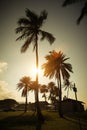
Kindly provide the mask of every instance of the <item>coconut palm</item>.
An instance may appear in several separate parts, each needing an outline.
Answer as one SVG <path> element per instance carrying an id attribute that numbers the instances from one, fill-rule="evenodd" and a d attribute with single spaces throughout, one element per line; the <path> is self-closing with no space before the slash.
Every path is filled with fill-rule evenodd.
<path id="1" fill-rule="evenodd" d="M 31 89 L 32 91 L 31 85 L 32 81 L 31 83 L 31 78 L 26 76 L 22 77 L 17 85 L 18 92 L 19 90 L 23 90 L 22 91 L 21 97 L 22 96 L 26 98 L 25 103 L 25 113 L 27 110 L 27 105 L 28 97 L 28 93 Z"/>
<path id="2" fill-rule="evenodd" d="M 51 45 L 53 43 L 55 39 L 52 34 L 42 30 L 42 27 L 44 23 L 47 18 L 47 12 L 45 10 L 40 13 L 40 15 L 38 15 L 34 12 L 30 11 L 32 10 L 26 9 L 25 11 L 26 17 L 23 17 L 19 19 L 17 23 L 18 23 L 18 27 L 16 29 L 16 33 L 19 33 L 20 35 L 16 40 L 26 39 L 24 43 L 21 48 L 21 52 L 25 52 L 28 48 L 31 43 L 33 43 L 33 50 L 35 50 L 36 54 L 36 67 L 38 70 L 38 44 L 39 34 L 40 36 L 40 40 L 42 40 L 47 39 Z M 37 88 L 35 91 L 35 99 L 37 111 L 37 115 L 40 115 L 41 113 L 41 111 L 39 105 L 38 92 L 38 86 Z M 36 75 L 36 81 L 37 87 L 38 85 L 38 72 Z"/>
<path id="3" fill-rule="evenodd" d="M 48 91 L 47 85 L 43 84 L 45 85 L 41 85 L 40 90 L 41 93 L 43 93 L 42 97 L 45 99 L 45 103 L 47 100 L 46 94 Z"/>
<path id="4" fill-rule="evenodd" d="M 75 98 L 77 102 L 77 89 L 75 84 L 74 82 L 73 91 L 75 94 Z"/>
<path id="5" fill-rule="evenodd" d="M 64 87 L 66 91 L 67 89 L 67 99 L 69 95 L 69 90 L 72 90 L 73 88 L 72 82 L 69 81 L 69 79 L 65 79 L 64 83 Z"/>
<path id="6" fill-rule="evenodd" d="M 51 100 L 52 105 L 54 105 L 56 109 L 56 106 L 58 100 L 57 99 L 59 95 L 59 89 L 56 85 L 55 87 L 55 83 L 53 82 L 49 82 L 48 85 L 48 89 L 49 93 L 48 100 Z"/>
<path id="7" fill-rule="evenodd" d="M 66 57 L 61 51 L 57 52 L 53 50 L 54 51 L 49 52 L 51 53 L 49 54 L 45 57 L 47 61 L 47 62 L 42 65 L 42 69 L 44 69 L 44 76 L 51 78 L 50 79 L 54 77 L 55 77 L 55 78 L 57 81 L 58 86 L 59 90 L 59 114 L 62 118 L 63 115 L 61 107 L 62 94 L 61 85 L 61 80 L 64 79 L 62 80 L 69 79 L 70 75 L 69 71 L 70 72 L 74 72 L 72 70 L 72 65 L 68 63 L 66 63 L 66 59 L 67 60 L 70 58 L 66 58 Z"/>
<path id="8" fill-rule="evenodd" d="M 81 10 L 80 16 L 79 16 L 77 20 L 77 24 L 80 24 L 81 20 L 85 17 L 83 16 L 87 16 L 87 0 L 66 0 L 64 1 L 62 6 L 64 7 L 71 4 L 82 2 L 84 2 L 84 4 Z"/>

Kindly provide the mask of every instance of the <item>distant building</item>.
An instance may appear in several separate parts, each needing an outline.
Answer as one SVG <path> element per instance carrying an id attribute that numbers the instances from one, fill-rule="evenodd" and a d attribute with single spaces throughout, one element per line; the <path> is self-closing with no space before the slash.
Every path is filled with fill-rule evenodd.
<path id="1" fill-rule="evenodd" d="M 73 99 L 64 99 L 62 102 L 62 109 L 63 113 L 74 112 L 83 112 L 84 110 L 84 103 L 81 101 L 77 101 Z"/>

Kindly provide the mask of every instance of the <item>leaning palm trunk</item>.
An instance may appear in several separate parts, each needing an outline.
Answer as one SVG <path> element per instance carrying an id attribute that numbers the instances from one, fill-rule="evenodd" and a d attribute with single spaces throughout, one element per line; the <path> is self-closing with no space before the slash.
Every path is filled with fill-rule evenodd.
<path id="1" fill-rule="evenodd" d="M 43 121 L 43 115 L 42 115 L 39 103 L 38 90 L 38 73 L 36 73 L 36 87 L 37 87 L 35 91 L 35 100 L 36 108 L 37 116 L 39 121 Z M 37 33 L 36 36 L 36 69 L 38 69 L 38 46 L 37 39 L 38 41 Z"/>

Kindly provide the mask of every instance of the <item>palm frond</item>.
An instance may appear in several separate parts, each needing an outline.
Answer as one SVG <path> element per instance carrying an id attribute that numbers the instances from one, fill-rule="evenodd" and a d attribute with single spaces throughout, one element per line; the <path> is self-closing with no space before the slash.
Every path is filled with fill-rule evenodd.
<path id="1" fill-rule="evenodd" d="M 77 20 L 77 24 L 80 24 L 81 21 L 86 14 L 87 16 L 87 2 L 86 2 L 83 7 L 81 11 L 81 13 Z"/>
<path id="2" fill-rule="evenodd" d="M 47 13 L 45 9 L 44 11 L 42 11 L 38 19 L 38 23 L 39 27 L 43 27 L 42 26 L 44 22 L 45 19 L 46 21 L 48 13 Z"/>
<path id="3" fill-rule="evenodd" d="M 27 35 L 25 33 L 23 34 L 16 39 L 16 41 L 21 40 L 27 37 Z"/>
<path id="4" fill-rule="evenodd" d="M 29 19 L 22 17 L 24 18 L 20 18 L 17 23 L 19 27 L 20 26 L 22 25 L 26 26 L 28 25 L 28 27 L 31 23 L 29 20 Z"/>
<path id="5" fill-rule="evenodd" d="M 55 37 L 50 33 L 40 30 L 39 31 L 41 34 L 42 35 L 41 40 L 47 39 L 51 45 L 55 40 Z"/>
<path id="6" fill-rule="evenodd" d="M 70 63 L 64 63 L 63 66 L 64 64 L 64 69 L 65 67 L 68 71 L 73 73 L 72 66 Z"/>
<path id="7" fill-rule="evenodd" d="M 28 31 L 28 27 L 22 26 L 20 26 L 16 28 L 15 31 L 17 33 L 22 33 L 23 32 L 24 33 L 27 29 Z"/>
<path id="8" fill-rule="evenodd" d="M 64 7 L 68 5 L 73 4 L 80 2 L 83 2 L 83 0 L 65 0 L 62 5 Z"/>
<path id="9" fill-rule="evenodd" d="M 34 37 L 33 33 L 25 42 L 25 44 L 21 47 L 21 51 L 22 53 L 26 51 L 31 43 L 33 39 L 33 35 Z"/>
<path id="10" fill-rule="evenodd" d="M 17 84 L 17 88 L 19 92 L 24 86 L 23 83 L 22 84 L 21 82 Z"/>
<path id="11" fill-rule="evenodd" d="M 28 17 L 31 22 L 33 23 L 37 22 L 38 18 L 38 15 L 32 11 L 27 8 L 26 8 L 25 12 L 27 17 Z"/>
<path id="12" fill-rule="evenodd" d="M 21 96 L 24 97 L 26 96 L 27 92 L 26 88 L 24 88 L 22 92 Z"/>

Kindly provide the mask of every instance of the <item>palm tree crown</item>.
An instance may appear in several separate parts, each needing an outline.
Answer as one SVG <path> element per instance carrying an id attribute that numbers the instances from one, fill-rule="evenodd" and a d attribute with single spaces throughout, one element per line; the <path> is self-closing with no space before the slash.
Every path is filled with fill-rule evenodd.
<path id="1" fill-rule="evenodd" d="M 42 14 L 38 15 L 37 14 L 33 12 L 28 9 L 25 10 L 26 16 L 27 17 L 23 17 L 19 19 L 17 23 L 18 23 L 18 27 L 16 29 L 16 33 L 20 33 L 20 35 L 16 40 L 26 39 L 24 44 L 21 48 L 21 52 L 25 52 L 31 43 L 31 41 L 34 45 L 33 49 L 35 50 L 36 46 L 36 35 L 39 36 L 37 35 L 41 35 L 41 40 L 44 40 L 46 38 L 50 43 L 51 44 L 53 43 L 55 39 L 51 33 L 46 32 L 42 30 L 41 31 L 42 26 L 44 23 L 44 22 L 47 18 L 47 12 L 45 10 L 40 13 Z M 37 39 L 38 41 L 38 36 Z"/>
<path id="2" fill-rule="evenodd" d="M 26 76 L 25 76 L 23 77 L 22 77 L 17 85 L 17 89 L 20 90 L 22 89 L 22 96 L 24 96 L 25 97 L 27 92 L 31 90 L 32 89 L 31 86 L 31 78 Z"/>
<path id="3" fill-rule="evenodd" d="M 32 85 L 31 78 L 26 76 L 22 77 L 17 85 L 17 89 L 20 90 L 22 89 L 22 94 L 21 95 L 26 98 L 25 103 L 25 113 L 27 110 L 27 97 L 28 99 L 27 95 L 28 97 L 28 93 L 31 89 L 32 91 Z"/>
<path id="4" fill-rule="evenodd" d="M 53 78 L 54 75 L 56 79 L 59 78 L 59 75 L 61 72 L 63 79 L 69 79 L 70 75 L 69 72 L 73 72 L 72 69 L 72 68 L 71 64 L 67 63 L 64 62 L 68 59 L 70 58 L 65 58 L 65 56 L 61 51 L 57 52 L 53 50 L 54 51 L 50 52 L 50 54 L 45 57 L 47 61 L 47 62 L 42 65 L 42 69 L 44 69 L 44 74 L 47 78 L 49 75 L 49 78 Z"/>

